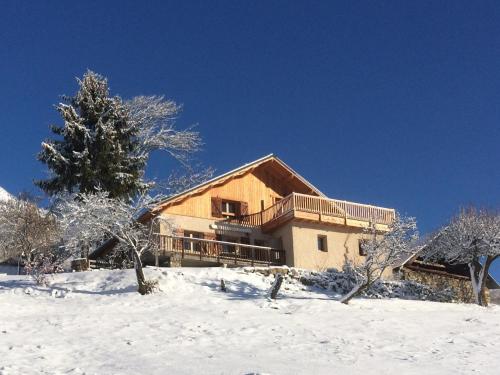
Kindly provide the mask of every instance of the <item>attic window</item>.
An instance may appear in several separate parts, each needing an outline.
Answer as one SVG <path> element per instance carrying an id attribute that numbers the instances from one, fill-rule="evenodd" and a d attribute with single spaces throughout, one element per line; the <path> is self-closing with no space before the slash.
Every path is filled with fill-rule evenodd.
<path id="1" fill-rule="evenodd" d="M 237 212 L 237 203 L 232 201 L 224 201 L 223 199 L 222 204 L 222 208 L 221 210 L 223 217 L 229 217 L 236 216 Z"/>

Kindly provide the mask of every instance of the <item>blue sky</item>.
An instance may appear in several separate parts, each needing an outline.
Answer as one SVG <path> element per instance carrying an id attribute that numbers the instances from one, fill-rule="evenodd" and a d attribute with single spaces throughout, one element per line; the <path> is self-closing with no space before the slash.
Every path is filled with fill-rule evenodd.
<path id="1" fill-rule="evenodd" d="M 422 233 L 437 228 L 461 206 L 472 204 L 497 208 L 500 204 L 500 3 L 496 1 L 212 1 L 147 2 L 125 1 L 45 2 L 14 1 L 0 3 L 0 185 L 14 193 L 24 190 L 36 191 L 31 180 L 45 176 L 45 167 L 34 159 L 42 140 L 49 136 L 48 125 L 61 122 L 53 106 L 62 94 L 73 94 L 77 89 L 75 78 L 89 68 L 107 76 L 113 93 L 126 98 L 142 94 L 162 94 L 184 104 L 184 113 L 177 123 L 183 127 L 197 122 L 206 144 L 198 158 L 222 172 L 273 152 L 331 197 L 393 207 L 406 214 L 416 216 Z M 172 167 L 165 154 L 155 154 L 147 170 L 150 177 L 165 178 Z"/>

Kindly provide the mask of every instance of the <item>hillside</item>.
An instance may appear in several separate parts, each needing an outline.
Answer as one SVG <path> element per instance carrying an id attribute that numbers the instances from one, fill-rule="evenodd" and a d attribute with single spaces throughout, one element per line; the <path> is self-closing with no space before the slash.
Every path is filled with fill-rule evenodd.
<path id="1" fill-rule="evenodd" d="M 5 201 L 12 198 L 12 195 L 5 190 L 4 188 L 0 187 L 0 201 Z"/>
<path id="2" fill-rule="evenodd" d="M 141 296 L 135 292 L 133 270 L 58 274 L 49 288 L 36 288 L 29 279 L 21 276 L 0 275 L 0 374 L 205 374 L 369 374 L 461 374 L 470 373 L 493 374 L 498 372 L 500 341 L 500 307 L 485 308 L 470 305 L 394 300 L 355 300 L 348 307 L 338 303 L 334 296 L 306 290 L 298 284 L 286 284 L 280 300 L 269 302 L 265 296 L 272 278 L 240 271 L 219 268 L 203 269 L 147 269 L 147 274 L 160 280 L 162 291 L 151 296 Z M 218 290 L 221 276 L 227 281 L 228 293 L 223 293 Z"/>

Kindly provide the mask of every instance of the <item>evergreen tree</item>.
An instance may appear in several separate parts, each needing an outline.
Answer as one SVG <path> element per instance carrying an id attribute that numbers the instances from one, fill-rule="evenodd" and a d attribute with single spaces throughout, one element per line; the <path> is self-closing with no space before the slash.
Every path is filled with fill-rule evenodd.
<path id="1" fill-rule="evenodd" d="M 65 97 L 65 103 L 58 104 L 57 109 L 64 121 L 63 127 L 51 126 L 52 132 L 63 139 L 42 142 L 42 149 L 37 158 L 47 165 L 53 175 L 48 179 L 35 182 L 38 186 L 50 195 L 64 191 L 93 192 L 99 187 L 108 192 L 111 197 L 123 197 L 130 196 L 147 187 L 142 178 L 146 160 L 145 156 L 136 157 L 133 152 L 139 141 L 136 137 L 137 129 L 128 124 L 128 113 L 120 97 L 110 97 L 107 79 L 89 70 L 79 82 L 80 89 L 72 98 Z"/>
<path id="2" fill-rule="evenodd" d="M 150 188 L 153 184 L 144 181 L 144 172 L 150 153 L 155 150 L 163 150 L 185 165 L 189 154 L 198 150 L 201 144 L 199 133 L 188 130 L 177 130 L 174 126 L 175 119 L 180 111 L 180 107 L 175 102 L 156 96 L 145 97 L 141 96 L 125 102 L 118 96 L 110 97 L 107 78 L 88 70 L 82 80 L 78 79 L 79 89 L 74 97 L 64 97 L 65 103 L 58 104 L 57 109 L 64 121 L 64 126 L 51 126 L 52 131 L 59 139 L 44 141 L 38 159 L 47 165 L 52 175 L 47 179 L 34 182 L 50 196 L 61 192 L 94 193 L 99 189 L 108 192 L 110 198 L 130 198 Z"/>

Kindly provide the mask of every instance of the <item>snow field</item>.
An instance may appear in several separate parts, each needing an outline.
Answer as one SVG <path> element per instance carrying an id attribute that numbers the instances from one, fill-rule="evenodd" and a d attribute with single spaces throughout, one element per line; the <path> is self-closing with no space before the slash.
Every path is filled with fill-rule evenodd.
<path id="1" fill-rule="evenodd" d="M 201 268 L 163 269 L 145 268 L 147 276 L 160 280 L 161 292 L 143 297 L 137 294 L 133 270 L 98 271 L 55 275 L 49 288 L 37 287 L 25 276 L 0 275 L 0 375 L 15 374 L 339 374 L 497 374 L 500 363 L 500 308 L 418 301 L 357 299 L 347 306 L 337 302 L 334 296 L 317 290 L 306 289 L 297 283 L 285 283 L 277 301 L 271 302 L 265 297 L 274 277 L 223 268 Z M 220 278 L 224 278 L 228 292 L 219 292 Z"/>

